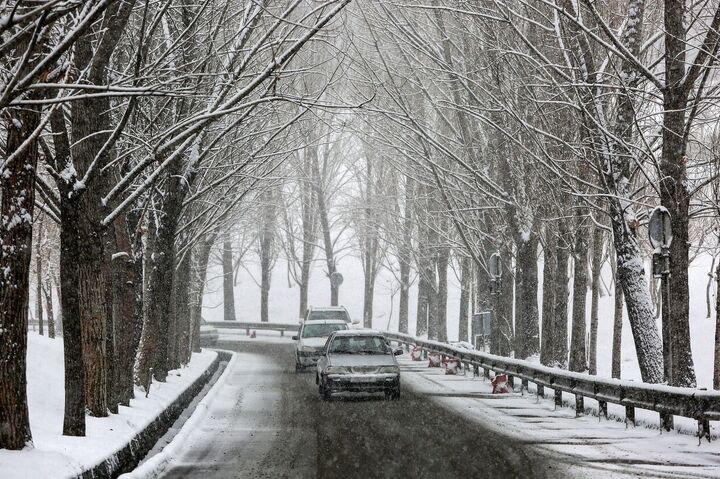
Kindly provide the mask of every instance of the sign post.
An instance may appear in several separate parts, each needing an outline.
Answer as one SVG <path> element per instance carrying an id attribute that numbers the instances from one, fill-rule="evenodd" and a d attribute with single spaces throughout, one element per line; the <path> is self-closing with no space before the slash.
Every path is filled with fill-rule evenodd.
<path id="1" fill-rule="evenodd" d="M 500 254 L 496 252 L 491 255 L 488 262 L 490 279 L 490 291 L 491 295 L 496 295 L 500 294 L 502 275 L 502 266 Z"/>
<path id="2" fill-rule="evenodd" d="M 669 249 L 673 239 L 671 218 L 667 209 L 661 206 L 656 208 L 651 212 L 648 226 L 649 238 L 651 244 L 654 249 L 652 265 L 653 269 L 653 276 L 661 279 L 662 336 L 663 340 L 664 378 L 667 384 L 672 384 L 672 331 L 669 311 L 670 291 L 670 254 Z M 673 414 L 661 413 L 661 424 L 668 432 L 673 426 Z"/>
<path id="3" fill-rule="evenodd" d="M 336 271 L 330 274 L 330 279 L 331 287 L 337 291 L 337 295 L 339 298 L 339 289 L 343 282 L 344 278 L 342 274 Z M 331 306 L 338 306 L 338 298 L 331 298 Z"/>

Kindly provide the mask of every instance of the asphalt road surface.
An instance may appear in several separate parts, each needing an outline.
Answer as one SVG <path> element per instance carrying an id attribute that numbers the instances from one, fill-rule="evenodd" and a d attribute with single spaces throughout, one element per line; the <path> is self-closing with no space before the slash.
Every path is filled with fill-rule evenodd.
<path id="1" fill-rule="evenodd" d="M 292 345 L 245 342 L 235 342 L 218 345 L 242 353 L 236 366 L 228 371 L 230 375 L 206 415 L 203 428 L 195 432 L 163 477 L 170 478 L 410 478 L 561 478 L 559 465 L 523 444 L 488 430 L 442 408 L 429 399 L 404 387 L 400 401 L 387 401 L 383 398 L 337 398 L 325 403 L 319 398 L 313 372 L 295 373 Z"/>

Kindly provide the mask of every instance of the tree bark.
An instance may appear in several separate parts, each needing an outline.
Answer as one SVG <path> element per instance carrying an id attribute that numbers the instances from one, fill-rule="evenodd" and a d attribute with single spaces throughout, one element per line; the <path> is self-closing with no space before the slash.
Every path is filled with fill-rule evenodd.
<path id="1" fill-rule="evenodd" d="M 542 329 L 540 351 L 540 361 L 542 365 L 551 366 L 554 364 L 554 333 L 556 316 L 555 312 L 556 308 L 556 296 L 557 254 L 557 230 L 547 221 L 545 231 L 545 241 L 543 251 L 544 264 L 543 265 L 543 286 L 542 309 Z"/>
<path id="2" fill-rule="evenodd" d="M 557 245 L 557 267 L 555 277 L 554 293 L 555 303 L 555 310 L 553 322 L 553 363 L 554 367 L 567 368 L 568 362 L 568 307 L 569 287 L 568 268 L 570 252 L 572 245 L 572 240 L 569 233 L 566 220 L 559 221 L 559 235 Z"/>
<path id="3" fill-rule="evenodd" d="M 590 374 L 597 375 L 597 339 L 599 316 L 599 301 L 601 266 L 604 245 L 602 229 L 595 227 L 593 235 L 592 274 L 591 308 L 590 329 L 589 362 L 589 370 Z"/>
<path id="4" fill-rule="evenodd" d="M 36 261 L 36 315 L 39 327 L 38 328 L 40 335 L 44 335 L 44 327 L 43 318 L 44 314 L 43 307 L 42 280 L 42 253 L 41 249 L 42 245 L 42 235 L 43 231 L 42 226 L 43 224 L 41 220 L 37 222 L 38 228 L 36 246 L 36 254 L 35 252 Z"/>
<path id="5" fill-rule="evenodd" d="M 30 285 L 30 265 L 32 250 L 32 233 L 35 196 L 35 180 L 38 158 L 38 141 L 31 141 L 29 146 L 13 160 L 8 163 L 0 176 L 1 195 L 0 202 L 0 298 L 0 426 L 0 448 L 21 449 L 32 442 L 28 414 L 26 368 L 28 308 Z M 6 153 L 16 152 L 40 124 L 40 107 L 8 108 L 6 129 L 7 133 Z"/>
<path id="6" fill-rule="evenodd" d="M 193 256 L 195 260 L 192 273 L 192 279 L 190 307 L 191 333 L 191 346 L 192 352 L 200 352 L 201 350 L 199 339 L 200 330 L 200 326 L 202 319 L 202 305 L 206 280 L 207 268 L 209 260 L 210 252 L 215 241 L 215 237 L 211 235 L 200 241 L 196 252 Z"/>
<path id="7" fill-rule="evenodd" d="M 447 342 L 447 308 L 448 286 L 448 280 L 449 248 L 443 245 L 439 250 L 437 263 L 438 277 L 437 308 L 437 340 L 441 342 Z"/>
<path id="8" fill-rule="evenodd" d="M 412 231 L 412 210 L 413 184 L 412 180 L 409 176 L 405 176 L 404 201 L 402 225 L 402 243 L 399 248 L 400 286 L 399 311 L 399 332 L 408 334 L 409 314 L 409 303 L 410 275 L 412 243 L 411 233 Z"/>
<path id="9" fill-rule="evenodd" d="M 523 238 L 519 238 L 516 242 L 517 247 L 516 276 L 516 302 L 515 306 L 517 310 L 516 335 L 516 357 L 522 359 L 528 358 L 538 353 L 540 349 L 537 292 L 538 285 L 537 270 L 537 253 L 538 239 L 535 234 L 531 234 L 527 241 Z"/>
<path id="10" fill-rule="evenodd" d="M 472 263 L 470 257 L 465 256 L 460 260 L 461 276 L 461 288 L 459 314 L 458 341 L 468 341 L 469 339 L 468 324 L 470 300 L 472 284 Z"/>
<path id="11" fill-rule="evenodd" d="M 624 295 L 622 287 L 616 278 L 615 283 L 614 314 L 612 350 L 611 367 L 611 377 L 621 379 L 622 345 L 623 311 L 624 302 L 623 295 Z"/>
<path id="12" fill-rule="evenodd" d="M 233 258 L 232 243 L 227 240 L 223 242 L 222 257 L 223 283 L 223 295 L 224 317 L 224 321 L 236 321 L 235 305 L 234 298 L 234 291 Z"/>
<path id="13" fill-rule="evenodd" d="M 713 386 L 714 390 L 720 390 L 720 263 L 719 263 L 715 272 L 717 285 L 715 310 L 716 314 L 715 340 L 714 357 L 714 363 Z"/>
<path id="14" fill-rule="evenodd" d="M 262 222 L 260 234 L 260 251 L 261 273 L 261 322 L 269 322 L 269 294 L 271 285 L 271 281 L 275 228 L 276 205 L 275 204 L 276 199 L 273 191 L 269 190 L 263 196 L 263 209 Z"/>
<path id="15" fill-rule="evenodd" d="M 572 322 L 571 347 L 570 349 L 569 370 L 577 372 L 584 372 L 587 370 L 586 351 L 586 304 L 588 280 L 588 270 L 587 257 L 588 255 L 587 228 L 578 225 L 575 237 L 575 244 L 573 257 L 574 271 Z"/>

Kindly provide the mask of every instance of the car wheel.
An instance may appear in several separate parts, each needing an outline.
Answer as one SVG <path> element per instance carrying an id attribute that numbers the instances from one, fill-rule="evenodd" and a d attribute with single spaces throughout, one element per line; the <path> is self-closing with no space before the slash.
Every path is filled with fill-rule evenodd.
<path id="1" fill-rule="evenodd" d="M 330 390 L 325 387 L 324 382 L 320 379 L 319 386 L 319 394 L 322 400 L 326 401 L 330 399 L 331 398 L 331 394 Z"/>
<path id="2" fill-rule="evenodd" d="M 399 386 L 396 388 L 390 389 L 385 392 L 385 395 L 386 399 L 396 401 L 400 399 L 400 395 L 401 395 Z"/>

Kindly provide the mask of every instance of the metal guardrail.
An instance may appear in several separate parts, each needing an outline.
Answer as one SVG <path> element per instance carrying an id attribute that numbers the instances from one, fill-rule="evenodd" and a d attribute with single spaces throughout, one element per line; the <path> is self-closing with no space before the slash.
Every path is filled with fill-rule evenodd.
<path id="1" fill-rule="evenodd" d="M 213 326 L 219 329 L 245 329 L 247 335 L 250 335 L 250 330 L 264 330 L 279 331 L 283 337 L 286 331 L 299 331 L 299 324 L 285 323 L 261 322 L 249 322 L 227 321 L 206 321 L 204 324 Z"/>
<path id="2" fill-rule="evenodd" d="M 537 385 L 537 395 L 545 398 L 544 387 L 554 390 L 556 406 L 562 406 L 562 392 L 575 394 L 576 414 L 581 414 L 584 409 L 584 397 L 592 398 L 598 401 L 599 414 L 608 417 L 607 402 L 625 406 L 626 420 L 635 425 L 635 408 L 650 410 L 660 413 L 661 426 L 669 431 L 672 427 L 672 415 L 687 417 L 698 421 L 698 437 L 710 439 L 709 421 L 720 421 L 720 392 L 701 389 L 684 388 L 599 377 L 551 368 L 526 361 L 458 348 L 440 342 L 420 339 L 405 334 L 390 332 L 384 332 L 387 338 L 401 344 L 416 346 L 425 350 L 460 359 L 464 363 L 482 368 L 486 377 L 489 377 L 489 371 L 508 375 L 510 385 L 514 386 L 514 377 L 521 378 L 523 388 L 527 390 L 529 381 Z"/>

